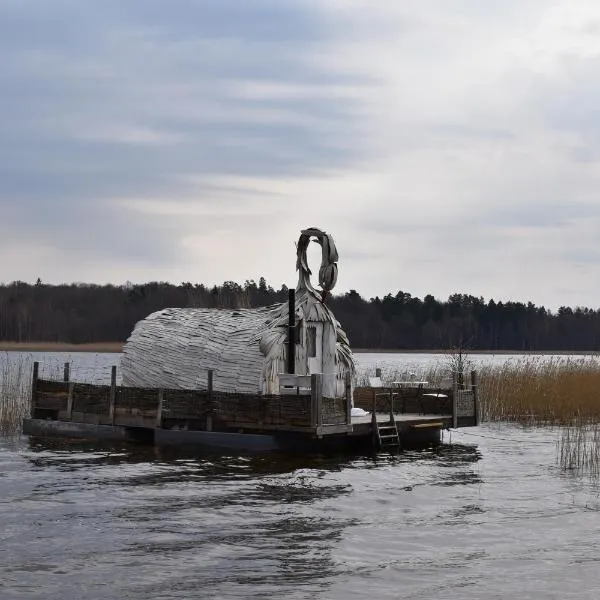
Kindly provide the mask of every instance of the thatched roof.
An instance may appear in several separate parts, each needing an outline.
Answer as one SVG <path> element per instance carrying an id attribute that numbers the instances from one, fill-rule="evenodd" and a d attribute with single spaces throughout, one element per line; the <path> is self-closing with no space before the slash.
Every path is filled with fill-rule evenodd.
<path id="1" fill-rule="evenodd" d="M 206 387 L 208 369 L 214 370 L 214 386 L 217 390 L 250 393 L 278 393 L 278 374 L 285 371 L 287 352 L 288 307 L 286 303 L 263 308 L 251 309 L 170 308 L 154 313 L 138 323 L 124 348 L 121 364 L 124 384 L 137 386 L 197 389 Z M 330 372 L 342 380 L 347 370 L 354 374 L 354 363 L 348 340 L 339 323 L 324 302 L 324 297 L 333 286 L 337 277 L 337 252 L 330 236 L 316 229 L 302 231 L 298 246 L 297 266 L 300 273 L 296 296 L 296 320 L 327 323 L 331 341 L 335 341 L 330 356 L 325 357 Z M 323 259 L 319 279 L 324 290 L 322 295 L 315 291 L 310 282 L 310 272 L 306 260 L 306 247 L 314 236 L 323 248 Z M 301 367 L 306 364 L 306 349 L 300 344 L 297 348 L 296 363 Z"/>
<path id="2" fill-rule="evenodd" d="M 216 388 L 225 391 L 235 391 L 253 393 L 260 391 L 265 358 L 261 352 L 256 337 L 265 332 L 281 310 L 281 305 L 264 308 L 233 310 L 229 309 L 169 308 L 152 314 L 137 324 L 124 349 L 121 365 L 125 384 L 152 387 L 199 389 L 207 387 L 207 371 L 213 368 Z"/>

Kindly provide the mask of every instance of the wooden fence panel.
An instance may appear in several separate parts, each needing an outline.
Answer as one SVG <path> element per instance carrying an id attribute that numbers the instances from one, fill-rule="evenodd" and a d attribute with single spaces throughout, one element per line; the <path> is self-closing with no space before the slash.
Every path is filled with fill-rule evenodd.
<path id="1" fill-rule="evenodd" d="M 86 413 L 96 415 L 107 415 L 109 411 L 110 397 L 110 386 L 78 383 L 73 384 L 73 396 L 72 409 L 74 413 Z"/>
<path id="2" fill-rule="evenodd" d="M 37 408 L 42 409 L 63 411 L 67 409 L 69 388 L 69 384 L 64 382 L 51 381 L 38 379 L 33 394 L 32 402 L 34 410 Z"/>

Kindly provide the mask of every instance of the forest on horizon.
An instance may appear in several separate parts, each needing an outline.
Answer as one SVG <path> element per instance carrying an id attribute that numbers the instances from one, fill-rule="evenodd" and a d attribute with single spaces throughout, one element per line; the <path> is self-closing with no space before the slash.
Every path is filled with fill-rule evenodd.
<path id="1" fill-rule="evenodd" d="M 532 303 L 494 301 L 456 292 L 443 302 L 428 294 L 422 299 L 403 291 L 369 299 L 364 298 L 353 289 L 348 292 L 330 297 L 327 302 L 347 333 L 353 348 L 396 350 L 426 350 L 462 347 L 469 350 L 560 351 L 597 351 L 600 340 L 600 310 L 564 307 L 552 311 Z M 168 307 L 207 307 L 238 308 L 263 306 L 288 300 L 288 288 L 284 285 L 275 290 L 261 277 L 258 282 L 249 279 L 243 284 L 228 281 L 216 287 L 185 282 L 178 285 L 162 282 L 116 285 L 75 284 L 49 285 L 38 280 L 35 284 L 16 282 L 0 285 L 0 341 L 88 343 L 125 341 L 138 321 L 155 311 Z"/>

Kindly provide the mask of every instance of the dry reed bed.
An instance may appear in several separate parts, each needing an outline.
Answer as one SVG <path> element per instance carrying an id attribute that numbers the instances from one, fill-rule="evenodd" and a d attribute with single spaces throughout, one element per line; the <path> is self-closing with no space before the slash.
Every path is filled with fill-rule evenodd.
<path id="1" fill-rule="evenodd" d="M 594 357 L 579 358 L 524 359 L 519 361 L 509 361 L 499 367 L 485 367 L 480 374 L 480 393 L 482 421 L 509 421 L 535 425 L 559 425 L 568 426 L 600 422 L 600 361 Z"/>
<path id="2" fill-rule="evenodd" d="M 600 362 L 597 356 L 579 358 L 524 359 L 516 362 L 508 362 L 498 368 L 489 367 L 482 370 L 480 381 L 480 394 L 483 421 L 510 421 L 533 426 L 557 427 L 557 462 L 563 470 L 597 478 L 600 474 Z"/>
<path id="3" fill-rule="evenodd" d="M 5 352 L 0 354 L 0 435 L 14 435 L 20 431 L 22 420 L 29 412 L 31 389 L 31 376 L 32 362 L 31 357 L 18 354 L 14 355 Z"/>

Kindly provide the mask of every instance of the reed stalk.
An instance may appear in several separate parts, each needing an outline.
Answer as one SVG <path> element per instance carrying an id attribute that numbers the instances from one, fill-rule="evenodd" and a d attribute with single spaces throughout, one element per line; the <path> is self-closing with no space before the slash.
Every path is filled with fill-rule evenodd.
<path id="1" fill-rule="evenodd" d="M 14 435 L 20 431 L 22 419 L 29 414 L 31 387 L 31 368 L 32 362 L 30 357 L 22 354 L 11 354 L 7 352 L 0 354 L 0 435 Z"/>

